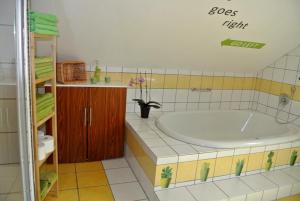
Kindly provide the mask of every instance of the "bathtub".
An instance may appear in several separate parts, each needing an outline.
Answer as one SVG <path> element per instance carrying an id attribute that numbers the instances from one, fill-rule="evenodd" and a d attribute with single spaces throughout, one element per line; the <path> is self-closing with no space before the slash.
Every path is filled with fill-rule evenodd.
<path id="1" fill-rule="evenodd" d="M 300 139 L 299 127 L 291 124 L 280 124 L 276 123 L 273 117 L 261 113 L 249 111 L 231 110 L 233 111 L 207 111 L 185 112 L 180 112 L 166 113 L 156 120 L 156 126 L 162 131 L 169 136 L 184 142 L 207 147 L 220 148 L 230 148 L 247 147 L 269 145 L 290 142 Z"/>

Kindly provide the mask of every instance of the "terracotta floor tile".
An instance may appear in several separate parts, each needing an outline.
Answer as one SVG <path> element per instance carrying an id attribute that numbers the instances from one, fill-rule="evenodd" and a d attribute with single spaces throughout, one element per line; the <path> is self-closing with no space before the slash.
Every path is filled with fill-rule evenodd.
<path id="1" fill-rule="evenodd" d="M 76 174 L 62 174 L 61 176 L 60 174 L 58 180 L 59 184 L 59 188 L 60 190 L 75 189 L 77 188 L 77 185 Z"/>
<path id="2" fill-rule="evenodd" d="M 78 185 L 79 188 L 90 187 L 94 187 L 99 186 L 108 185 L 108 182 L 106 177 L 105 172 L 101 171 L 96 171 L 98 172 L 85 172 L 77 173 Z"/>
<path id="3" fill-rule="evenodd" d="M 71 163 L 67 163 L 65 164 L 59 164 L 58 166 L 58 170 L 59 174 L 74 174 L 75 172 L 75 164 Z"/>
<path id="4" fill-rule="evenodd" d="M 76 189 L 72 190 L 67 190 L 61 191 L 60 190 L 59 195 L 57 198 L 54 194 L 50 193 L 47 196 L 45 200 L 46 201 L 79 201 L 78 194 L 78 190 Z"/>
<path id="5" fill-rule="evenodd" d="M 104 171 L 102 163 L 99 161 L 97 162 L 91 162 L 77 163 L 75 164 L 76 168 L 76 171 L 77 173 L 80 172 L 97 171 Z"/>
<path id="6" fill-rule="evenodd" d="M 107 186 L 103 186 L 101 187 L 85 188 L 79 189 L 79 191 L 80 201 L 114 201 L 114 199 L 111 191 L 109 187 Z"/>

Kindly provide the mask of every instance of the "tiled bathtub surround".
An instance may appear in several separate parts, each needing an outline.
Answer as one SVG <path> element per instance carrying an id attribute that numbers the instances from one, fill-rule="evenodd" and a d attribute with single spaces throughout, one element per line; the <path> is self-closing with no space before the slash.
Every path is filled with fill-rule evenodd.
<path id="1" fill-rule="evenodd" d="M 127 143 L 142 168 L 152 183 L 155 190 L 159 190 L 164 187 L 162 183 L 161 176 L 162 171 L 165 171 L 167 167 L 171 168 L 171 176 L 169 188 L 190 185 L 204 182 L 205 181 L 216 181 L 236 177 L 237 174 L 243 176 L 288 167 L 292 159 L 292 154 L 295 150 L 299 155 L 300 151 L 300 141 L 289 143 L 268 146 L 247 148 L 227 149 L 214 149 L 192 145 L 176 140 L 165 135 L 156 128 L 154 120 L 163 113 L 159 112 L 153 114 L 151 118 L 145 120 L 139 118 L 138 114 L 132 113 L 127 115 Z M 300 160 L 298 156 L 294 164 L 299 166 Z"/>

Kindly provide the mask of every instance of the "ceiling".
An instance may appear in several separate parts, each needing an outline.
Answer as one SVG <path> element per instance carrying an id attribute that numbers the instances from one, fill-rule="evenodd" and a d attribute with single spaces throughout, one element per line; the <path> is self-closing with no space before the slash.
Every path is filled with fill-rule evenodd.
<path id="1" fill-rule="evenodd" d="M 58 56 L 59 60 L 68 59 L 79 59 L 89 63 L 93 62 L 97 59 L 103 64 L 113 66 L 164 68 L 179 68 L 198 69 L 208 71 L 224 71 L 253 72 L 259 70 L 272 63 L 277 59 L 300 44 L 300 28 L 299 24 L 300 14 L 300 0 L 295 0 L 168 0 L 32 0 L 32 10 L 55 13 L 59 18 L 60 35 L 58 41 Z M 258 42 L 267 44 L 260 49 L 225 46 L 221 46 L 221 42 L 227 38 L 245 41 Z M 243 20 L 244 28 L 236 28 L 230 29 L 222 24 L 232 22 L 231 21 L 239 23 Z M 208 14 L 213 7 L 218 7 L 221 14 Z"/>

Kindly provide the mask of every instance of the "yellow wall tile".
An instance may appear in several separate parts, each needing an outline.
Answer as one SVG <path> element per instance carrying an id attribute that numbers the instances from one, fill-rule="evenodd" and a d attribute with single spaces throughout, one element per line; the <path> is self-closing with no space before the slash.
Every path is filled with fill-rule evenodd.
<path id="1" fill-rule="evenodd" d="M 296 162 L 296 163 L 300 163 L 300 147 L 295 147 L 297 148 L 292 148 L 292 152 L 294 150 L 296 150 L 298 154 L 297 153 L 298 156 Z"/>
<path id="2" fill-rule="evenodd" d="M 213 77 L 211 76 L 202 76 L 201 88 L 203 89 L 212 88 L 213 86 Z"/>
<path id="3" fill-rule="evenodd" d="M 246 77 L 245 79 L 244 77 L 243 88 L 245 90 L 252 90 L 254 85 L 254 78 L 252 78 Z"/>
<path id="4" fill-rule="evenodd" d="M 268 80 L 262 79 L 260 85 L 260 90 L 258 90 L 262 92 L 269 93 L 270 92 L 271 82 L 272 81 Z"/>
<path id="5" fill-rule="evenodd" d="M 300 86 L 297 86 L 296 89 L 296 91 L 294 95 L 293 99 L 297 101 L 300 101 Z"/>
<path id="6" fill-rule="evenodd" d="M 264 154 L 263 164 L 262 165 L 262 169 L 267 170 L 269 165 L 268 162 L 268 155 L 269 155 L 271 151 L 266 151 Z M 276 159 L 278 154 L 278 150 L 273 150 L 274 154 L 274 157 L 273 155 L 272 159 L 271 170 L 274 166 L 275 168 Z"/>
<path id="7" fill-rule="evenodd" d="M 281 92 L 281 85 L 283 84 L 278 82 L 272 81 L 271 84 L 270 92 L 271 94 L 279 96 Z"/>
<path id="8" fill-rule="evenodd" d="M 131 78 L 134 78 L 135 79 L 137 75 L 136 73 L 123 73 L 122 76 L 122 82 L 124 85 L 128 85 Z"/>
<path id="9" fill-rule="evenodd" d="M 264 156 L 264 152 L 262 152 L 258 153 L 250 154 L 249 156 L 247 168 L 247 171 L 252 171 L 257 170 L 262 168 L 262 163 Z"/>
<path id="10" fill-rule="evenodd" d="M 291 89 L 292 85 L 284 83 L 281 84 L 281 88 L 280 92 L 288 95 L 291 96 Z"/>
<path id="11" fill-rule="evenodd" d="M 235 174 L 236 170 L 236 165 L 238 161 L 240 161 L 244 160 L 244 165 L 242 171 L 242 173 L 246 172 L 247 168 L 249 155 L 248 154 L 244 154 L 242 155 L 234 156 L 233 159 L 233 164 L 231 169 L 231 173 L 234 174 Z"/>
<path id="12" fill-rule="evenodd" d="M 213 87 L 212 88 L 216 90 L 221 90 L 223 87 L 223 81 L 224 77 L 222 76 L 214 76 L 213 79 Z"/>
<path id="13" fill-rule="evenodd" d="M 198 75 L 194 76 L 192 74 L 190 81 L 190 88 L 200 88 L 201 84 L 202 76 Z"/>
<path id="14" fill-rule="evenodd" d="M 220 157 L 222 158 L 217 158 L 216 161 L 214 176 L 214 177 L 218 176 L 222 176 L 230 174 L 231 170 L 232 162 L 233 157 Z"/>
<path id="15" fill-rule="evenodd" d="M 281 149 L 280 151 L 279 149 L 277 156 L 275 164 L 275 166 L 287 165 L 289 161 L 291 152 L 291 149 Z"/>
<path id="16" fill-rule="evenodd" d="M 232 89 L 233 89 L 234 82 L 234 78 L 233 77 L 225 76 L 223 80 L 223 89 L 227 90 Z"/>
<path id="17" fill-rule="evenodd" d="M 244 78 L 242 77 L 234 77 L 233 88 L 235 90 L 239 90 L 243 89 L 243 84 Z"/>
<path id="18" fill-rule="evenodd" d="M 195 180 L 197 165 L 197 161 L 192 161 L 188 162 L 183 162 L 178 164 L 177 174 L 176 179 L 176 183 L 191 181 Z"/>
<path id="19" fill-rule="evenodd" d="M 201 169 L 202 169 L 204 163 L 208 163 L 209 165 L 209 171 L 208 178 L 212 178 L 214 174 L 215 168 L 216 159 L 209 159 L 205 160 L 199 160 L 197 165 L 196 180 L 200 180 Z"/>
<path id="20" fill-rule="evenodd" d="M 152 74 L 151 81 L 151 88 L 157 89 L 161 88 L 160 89 L 164 88 L 164 83 L 165 79 L 164 75 L 160 74 Z"/>
<path id="21" fill-rule="evenodd" d="M 154 163 L 145 152 L 141 146 L 138 141 L 128 128 L 126 128 L 126 141 L 127 143 L 140 165 L 143 169 L 145 173 L 148 177 L 150 181 L 154 184 L 155 180 L 156 170 L 156 164 L 154 164 Z"/>
<path id="22" fill-rule="evenodd" d="M 154 186 L 160 186 L 161 174 L 162 170 L 167 167 L 173 168 L 172 169 L 172 178 L 170 183 L 174 184 L 176 180 L 177 170 L 177 163 L 173 163 L 175 164 L 168 164 L 160 165 L 156 166 L 156 172 Z"/>
<path id="23" fill-rule="evenodd" d="M 122 79 L 122 73 L 116 72 L 107 72 L 109 73 L 104 74 L 106 73 L 103 73 L 103 78 L 102 78 L 103 80 L 105 76 L 107 76 L 111 78 L 111 81 L 120 81 L 121 83 Z"/>
<path id="24" fill-rule="evenodd" d="M 177 88 L 180 89 L 187 89 L 189 88 L 190 80 L 190 76 L 188 75 L 178 75 L 178 79 Z"/>
<path id="25" fill-rule="evenodd" d="M 177 75 L 165 75 L 165 79 L 164 88 L 171 89 L 176 89 L 177 87 Z"/>
<path id="26" fill-rule="evenodd" d="M 259 78 L 257 78 L 255 82 L 255 90 L 260 91 L 261 84 L 262 80 Z"/>

